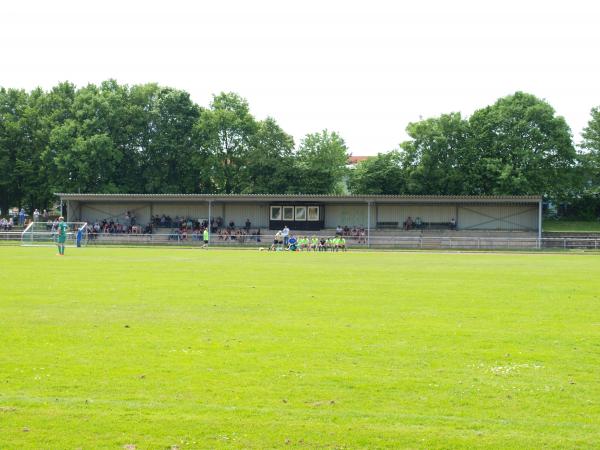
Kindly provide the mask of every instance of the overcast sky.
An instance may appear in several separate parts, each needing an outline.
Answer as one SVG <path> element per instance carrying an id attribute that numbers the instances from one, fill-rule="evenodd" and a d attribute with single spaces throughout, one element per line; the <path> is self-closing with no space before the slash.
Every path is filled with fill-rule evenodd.
<path id="1" fill-rule="evenodd" d="M 577 143 L 593 106 L 600 105 L 600 10 L 599 1 L 513 1 L 347 1 L 254 1 L 244 0 L 216 1 L 42 1 L 14 0 L 0 5 L 0 86 L 30 89 L 40 86 L 46 89 L 66 79 L 80 86 L 112 78 L 127 84 L 154 82 L 188 91 L 196 103 L 207 106 L 213 93 L 233 90 L 249 100 L 252 113 L 259 119 L 271 116 L 299 142 L 303 135 L 326 128 L 340 133 L 354 155 L 373 154 L 391 150 L 406 138 L 405 127 L 409 122 L 454 111 L 467 114 L 519 89 L 547 100 L 570 125 Z"/>

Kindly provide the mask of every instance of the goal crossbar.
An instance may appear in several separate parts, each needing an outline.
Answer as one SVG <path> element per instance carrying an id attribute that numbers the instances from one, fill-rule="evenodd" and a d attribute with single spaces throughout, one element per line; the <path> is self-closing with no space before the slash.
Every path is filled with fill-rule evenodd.
<path id="1" fill-rule="evenodd" d="M 32 222 L 25 228 L 21 234 L 21 246 L 48 246 L 55 245 L 58 235 L 58 222 L 52 222 Z M 88 237 L 88 231 L 87 222 L 64 222 L 67 226 L 67 236 L 65 245 L 70 247 L 87 245 Z"/>

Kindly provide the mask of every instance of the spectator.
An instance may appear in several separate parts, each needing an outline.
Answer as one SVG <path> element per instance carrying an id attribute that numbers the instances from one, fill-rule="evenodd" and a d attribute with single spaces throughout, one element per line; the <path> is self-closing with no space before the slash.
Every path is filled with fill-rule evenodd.
<path id="1" fill-rule="evenodd" d="M 454 217 L 452 218 L 451 219 L 450 224 L 450 228 L 451 230 L 455 230 L 456 228 L 456 221 Z"/>
<path id="2" fill-rule="evenodd" d="M 248 217 L 245 223 L 245 229 L 248 234 L 250 231 L 251 223 Z"/>
<path id="3" fill-rule="evenodd" d="M 45 209 L 44 208 L 42 215 L 42 219 L 47 222 L 49 218 L 49 214 L 47 210 Z"/>
<path id="4" fill-rule="evenodd" d="M 407 220 L 404 223 L 404 230 L 410 230 L 413 228 L 414 224 L 413 220 L 411 216 L 408 216 Z"/>
<path id="5" fill-rule="evenodd" d="M 288 244 L 289 235 L 290 231 L 286 224 L 284 227 L 281 231 L 281 235 L 283 238 L 283 243 L 286 248 Z"/>
<path id="6" fill-rule="evenodd" d="M 341 236 L 343 231 L 342 227 L 339 224 L 336 228 L 336 235 Z"/>
<path id="7" fill-rule="evenodd" d="M 36 208 L 33 213 L 33 218 L 34 222 L 38 222 L 39 221 L 40 213 L 38 209 Z"/>
<path id="8" fill-rule="evenodd" d="M 361 243 L 366 244 L 366 233 L 364 228 L 362 226 L 359 231 L 358 238 L 358 243 Z"/>
<path id="9" fill-rule="evenodd" d="M 23 226 L 25 221 L 25 211 L 22 207 L 19 213 L 19 226 Z"/>

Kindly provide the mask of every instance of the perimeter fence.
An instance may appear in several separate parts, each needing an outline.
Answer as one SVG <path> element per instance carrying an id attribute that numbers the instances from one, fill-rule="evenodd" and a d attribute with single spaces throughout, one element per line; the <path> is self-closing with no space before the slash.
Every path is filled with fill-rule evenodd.
<path id="1" fill-rule="evenodd" d="M 385 235 L 386 236 L 354 237 L 346 237 L 346 248 L 351 249 L 456 249 L 474 250 L 565 249 L 577 249 L 600 250 L 600 238 L 592 238 L 562 237 L 558 238 L 546 237 L 541 238 L 529 237 L 521 238 L 517 237 L 457 236 L 419 236 Z M 89 233 L 86 237 L 88 246 L 118 245 L 127 246 L 178 246 L 199 247 L 203 245 L 202 235 L 192 233 L 185 235 L 174 233 L 136 234 L 113 234 L 105 233 L 93 234 Z M 220 236 L 213 234 L 209 243 L 210 247 L 253 248 L 262 247 L 267 250 L 272 247 L 275 238 L 273 234 L 227 236 Z M 23 232 L 5 231 L 0 231 L 0 245 L 19 245 L 23 243 Z M 331 235 L 317 235 L 318 241 L 332 237 Z M 280 243 L 275 247 L 284 247 Z"/>

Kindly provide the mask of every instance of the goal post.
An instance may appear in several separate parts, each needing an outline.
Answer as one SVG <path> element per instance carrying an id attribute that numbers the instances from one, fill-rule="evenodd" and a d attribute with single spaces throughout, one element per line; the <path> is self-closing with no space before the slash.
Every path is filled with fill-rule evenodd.
<path id="1" fill-rule="evenodd" d="M 48 246 L 55 245 L 58 234 L 58 222 L 31 222 L 21 234 L 21 246 Z M 64 222 L 67 226 L 67 237 L 65 245 L 69 247 L 83 246 L 87 245 L 88 237 L 87 222 Z"/>

